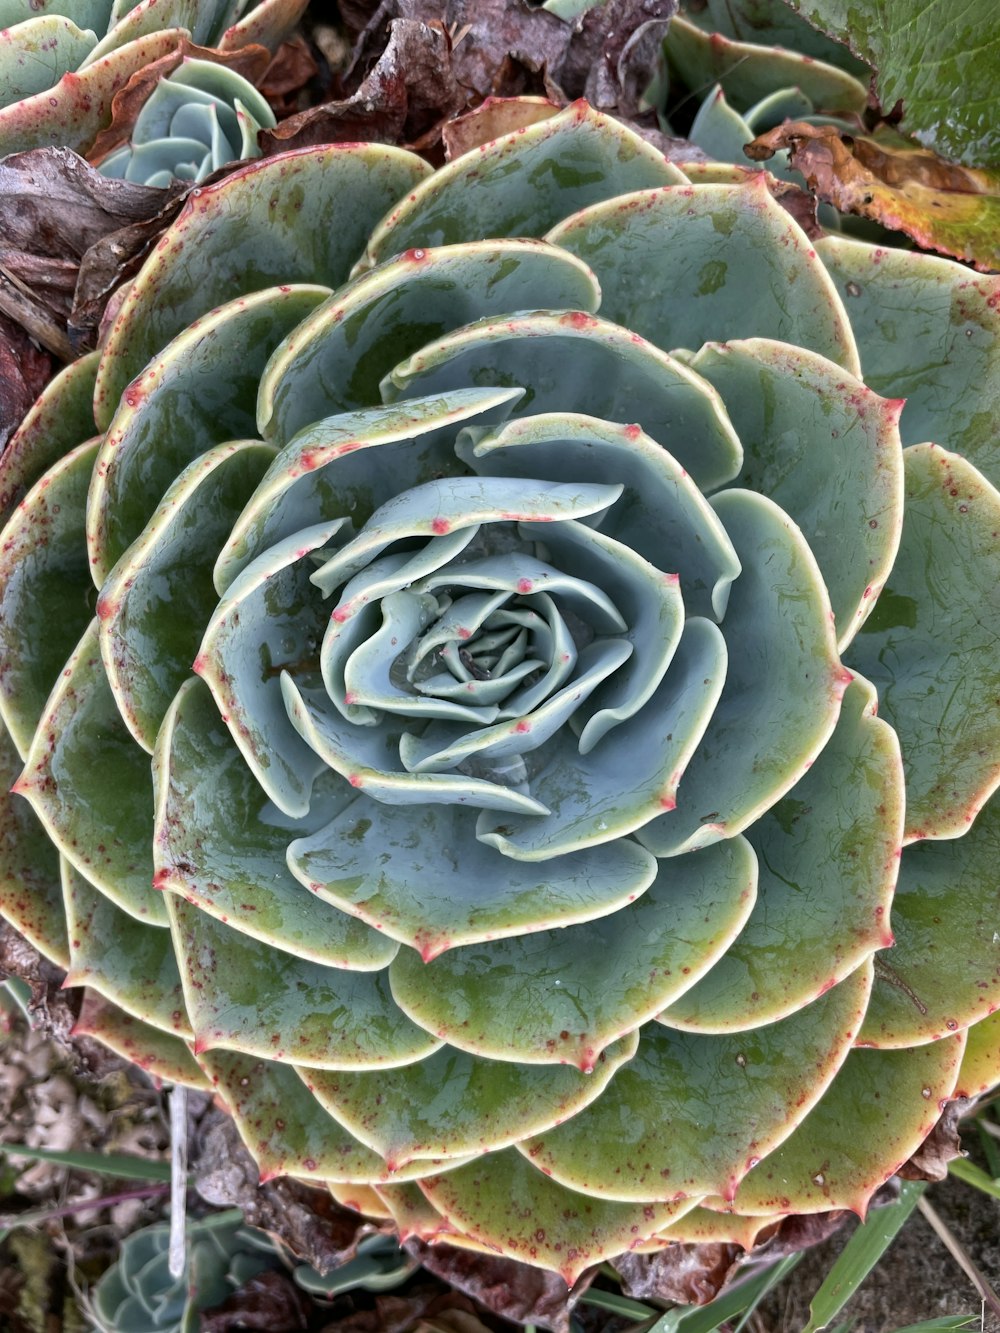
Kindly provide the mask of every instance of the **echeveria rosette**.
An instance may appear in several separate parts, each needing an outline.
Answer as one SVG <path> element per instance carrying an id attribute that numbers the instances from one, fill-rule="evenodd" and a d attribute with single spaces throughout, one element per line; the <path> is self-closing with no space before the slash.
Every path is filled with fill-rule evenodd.
<path id="1" fill-rule="evenodd" d="M 276 122 L 268 103 L 247 79 L 232 69 L 204 60 L 184 58 L 179 68 L 158 82 L 139 113 L 129 141 L 99 162 L 102 175 L 162 188 L 177 180 L 199 182 L 228 162 L 259 157 L 257 135 L 260 128 L 273 128 Z"/>
<path id="2" fill-rule="evenodd" d="M 85 151 L 111 120 L 112 98 L 137 71 L 177 49 L 182 39 L 230 52 L 253 42 L 274 48 L 299 20 L 308 0 L 0 0 L 0 155 L 53 145 Z"/>
<path id="3" fill-rule="evenodd" d="M 3 536 L 0 704 L 10 741 L 0 911 L 89 991 L 85 1028 L 175 1078 L 208 1079 L 231 1110 L 264 1175 L 298 1174 L 415 1235 L 480 1246 L 574 1276 L 601 1257 L 678 1240 L 747 1239 L 772 1216 L 864 1205 L 935 1124 L 943 1101 L 998 1082 L 995 860 L 1000 842 L 997 607 L 996 282 L 943 261 L 831 239 L 813 247 L 756 176 L 744 185 L 692 184 L 630 131 L 580 104 L 434 171 L 403 150 L 373 145 L 310 148 L 252 165 L 192 197 L 125 300 L 105 348 L 55 381 L 10 446 L 0 488 L 18 506 Z"/>

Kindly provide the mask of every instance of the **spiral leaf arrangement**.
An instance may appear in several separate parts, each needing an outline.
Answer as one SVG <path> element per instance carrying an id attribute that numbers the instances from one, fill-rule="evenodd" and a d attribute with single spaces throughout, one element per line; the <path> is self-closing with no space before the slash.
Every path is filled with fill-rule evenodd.
<path id="1" fill-rule="evenodd" d="M 165 1077 L 216 1088 L 265 1175 L 301 1176 L 416 1236 L 481 1247 L 574 1277 L 601 1258 L 679 1240 L 750 1239 L 777 1216 L 864 1207 L 956 1098 L 1000 1081 L 996 867 L 1000 853 L 1000 510 L 996 370 L 1000 282 L 936 258 L 804 235 L 757 175 L 742 185 L 695 183 L 622 125 L 580 103 L 434 171 L 407 151 L 373 144 L 308 148 L 252 164 L 190 198 L 129 291 L 103 350 L 67 369 L 39 401 L 3 459 L 0 488 L 14 510 L 0 544 L 0 697 L 6 740 L 0 912 L 90 992 L 79 1025 Z"/>

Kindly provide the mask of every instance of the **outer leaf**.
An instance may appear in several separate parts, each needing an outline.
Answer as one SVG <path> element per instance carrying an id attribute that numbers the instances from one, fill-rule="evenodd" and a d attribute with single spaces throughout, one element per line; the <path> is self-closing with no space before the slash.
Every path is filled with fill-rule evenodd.
<path id="1" fill-rule="evenodd" d="M 385 1068 L 427 1058 L 442 1043 L 412 1023 L 393 1002 L 385 972 L 344 971 L 282 953 L 272 956 L 260 950 L 245 934 L 235 932 L 172 894 L 167 898 L 186 1002 L 196 1037 L 196 1055 L 219 1046 L 261 1058 L 329 1069 Z"/>
<path id="2" fill-rule="evenodd" d="M 424 965 L 411 950 L 402 950 L 390 967 L 393 995 L 402 1008 L 422 1025 L 459 1048 L 488 1058 L 536 1064 L 574 1063 L 585 1070 L 593 1067 L 600 1050 L 649 1019 L 707 970 L 740 930 L 753 903 L 756 873 L 747 843 L 735 838 L 697 855 L 662 862 L 657 881 L 633 904 L 596 922 L 455 949 Z"/>
<path id="3" fill-rule="evenodd" d="M 505 1255 L 555 1270 L 571 1285 L 586 1267 L 640 1244 L 693 1204 L 689 1201 L 651 1205 L 623 1204 L 588 1198 L 555 1184 L 510 1148 L 440 1176 L 419 1181 L 421 1189 L 443 1216 L 469 1235 Z"/>
<path id="4" fill-rule="evenodd" d="M 752 1032 L 722 1037 L 670 1033 L 658 1025 L 648 1025 L 642 1032 L 638 1054 L 618 1074 L 602 1097 L 567 1123 L 517 1145 L 537 1167 L 568 1187 L 598 1197 L 647 1202 L 712 1194 L 731 1199 L 744 1175 L 801 1124 L 842 1065 L 864 1014 L 873 976 L 870 965 L 797 1014 Z"/>
<path id="5" fill-rule="evenodd" d="M 583 210 L 549 232 L 547 238 L 577 254 L 595 273 L 602 287 L 602 314 L 668 351 L 678 348 L 696 349 L 706 341 L 763 336 L 809 348 L 859 374 L 857 352 L 847 315 L 810 241 L 772 195 L 762 174 L 741 185 L 682 186 L 624 196 Z"/>
<path id="6" fill-rule="evenodd" d="M 1000 1080 L 1000 1009 L 997 1012 L 975 1024 L 968 1031 L 966 1048 L 959 1075 L 956 1095 L 973 1098 L 995 1087 Z"/>
<path id="7" fill-rule="evenodd" d="M 211 1085 L 194 1059 L 187 1044 L 179 1038 L 147 1024 L 120 1009 L 95 992 L 88 989 L 85 993 L 82 1009 L 73 1030 L 75 1035 L 93 1036 L 125 1059 L 144 1069 L 156 1079 L 208 1090 Z"/>
<path id="8" fill-rule="evenodd" d="M 1000 669 L 995 650 L 1000 628 L 1000 549 L 995 535 L 1000 528 L 1000 494 L 962 457 L 927 444 L 905 450 L 906 508 L 899 557 L 875 610 L 852 645 L 847 658 L 879 688 L 883 715 L 899 733 L 907 791 L 906 839 L 955 837 L 965 832 L 1000 779 L 1000 713 L 982 703 L 1000 697 Z M 949 570 L 947 593 L 930 571 L 937 567 Z"/>
<path id="9" fill-rule="evenodd" d="M 745 928 L 710 973 L 658 1016 L 668 1026 L 703 1032 L 744 1030 L 792 1014 L 847 975 L 875 950 L 893 944 L 887 920 L 899 866 L 904 811 L 902 765 L 895 733 L 876 715 L 877 698 L 871 684 L 858 677 L 849 685 L 834 735 L 803 779 L 746 832 L 759 862 L 758 898 Z"/>
<path id="10" fill-rule="evenodd" d="M 896 1048 L 942 1039 L 950 1032 L 974 1024 L 1000 1007 L 1000 958 L 996 936 L 1000 913 L 1000 889 L 997 884 L 997 867 L 1000 862 L 1000 796 L 991 799 L 963 838 L 914 844 L 904 851 L 892 911 L 896 948 L 879 959 L 878 979 L 860 1039 L 865 1044 Z"/>
<path id="11" fill-rule="evenodd" d="M 415 1158 L 452 1157 L 495 1151 L 572 1116 L 604 1094 L 611 1078 L 635 1053 L 639 1038 L 633 1034 L 601 1052 L 591 1073 L 583 1074 L 570 1067 L 528 1065 L 482 1060 L 445 1046 L 427 1059 L 398 1069 L 370 1073 L 301 1071 L 303 1079 L 329 1113 L 395 1168 Z"/>

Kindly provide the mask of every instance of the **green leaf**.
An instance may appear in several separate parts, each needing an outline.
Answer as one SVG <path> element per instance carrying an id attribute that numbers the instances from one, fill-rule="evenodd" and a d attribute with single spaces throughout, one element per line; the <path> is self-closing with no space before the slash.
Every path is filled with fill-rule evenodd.
<path id="1" fill-rule="evenodd" d="M 978 1189 L 982 1192 L 992 1197 L 1000 1199 L 1000 1180 L 993 1179 L 983 1170 L 974 1163 L 964 1158 L 958 1158 L 951 1161 L 948 1166 L 949 1174 Z"/>
<path id="2" fill-rule="evenodd" d="M 167 1181 L 171 1180 L 171 1168 L 169 1162 L 156 1161 L 125 1153 L 101 1153 L 78 1150 L 60 1150 L 37 1147 L 28 1147 L 14 1143 L 6 1143 L 1 1146 L 4 1156 L 49 1162 L 73 1169 L 90 1171 L 99 1174 L 122 1178 Z"/>
<path id="3" fill-rule="evenodd" d="M 969 0 L 958 6 L 951 0 L 925 0 L 920 4 L 895 4 L 880 0 L 789 0 L 792 7 L 829 35 L 844 42 L 877 71 L 876 87 L 882 107 L 888 110 L 903 100 L 902 128 L 943 155 L 970 165 L 995 161 L 1000 153 L 1000 92 L 996 74 L 1000 57 L 1000 32 L 994 0 Z"/>
<path id="4" fill-rule="evenodd" d="M 926 1187 L 926 1182 L 904 1181 L 901 1186 L 899 1199 L 893 1203 L 873 1211 L 869 1219 L 855 1231 L 823 1281 L 810 1306 L 810 1320 L 802 1333 L 818 1333 L 833 1320 L 879 1261 L 917 1205 Z"/>

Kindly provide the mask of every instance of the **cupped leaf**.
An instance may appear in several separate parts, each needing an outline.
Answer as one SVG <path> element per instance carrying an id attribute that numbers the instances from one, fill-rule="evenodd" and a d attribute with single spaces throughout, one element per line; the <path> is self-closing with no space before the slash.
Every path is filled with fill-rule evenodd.
<path id="1" fill-rule="evenodd" d="M 120 716 L 101 664 L 96 618 L 83 636 L 52 691 L 14 791 L 27 797 L 57 848 L 82 875 L 126 913 L 153 924 L 166 925 L 165 908 L 152 887 L 153 870 L 149 834 L 152 819 L 153 795 L 148 756 L 137 747 Z"/>
<path id="2" fill-rule="evenodd" d="M 167 900 L 188 1011 L 195 1034 L 196 1054 L 219 1047 L 267 1059 L 325 1069 L 390 1067 L 426 1058 L 442 1044 L 409 1020 L 393 1002 L 386 972 L 346 971 L 270 950 L 170 893 Z"/>
<path id="3" fill-rule="evenodd" d="M 260 383 L 260 428 L 264 438 L 286 442 L 306 426 L 327 416 L 380 403 L 379 382 L 398 362 L 452 330 L 483 318 L 530 308 L 582 310 L 594 313 L 601 295 L 593 276 L 579 260 L 554 246 L 527 240 L 481 241 L 435 249 L 409 251 L 349 284 L 299 327 L 272 358 Z"/>
<path id="4" fill-rule="evenodd" d="M 457 1164 L 451 1160 L 441 1163 L 425 1160 L 391 1173 L 382 1158 L 359 1142 L 322 1109 L 295 1071 L 288 1066 L 227 1051 L 200 1052 L 197 1058 L 234 1119 L 241 1135 L 258 1164 L 262 1183 L 282 1174 L 307 1180 L 372 1184 L 434 1174 L 435 1169 L 450 1169 Z"/>
<path id="5" fill-rule="evenodd" d="M 189 677 L 192 663 L 217 600 L 212 580 L 212 563 L 218 549 L 275 453 L 273 447 L 254 441 L 240 441 L 211 448 L 181 472 L 143 532 L 120 559 L 102 588 L 97 604 L 102 658 L 123 719 L 138 743 L 151 754 L 163 719 L 180 685 Z"/>
<path id="6" fill-rule="evenodd" d="M 980 275 L 944 259 L 827 235 L 817 242 L 817 250 L 838 288 L 856 331 L 866 383 L 878 393 L 905 396 L 906 402 L 899 425 L 904 446 L 931 441 L 951 449 L 958 449 L 996 485 L 1000 487 L 1000 442 L 995 424 L 1000 410 L 1000 277 Z"/>
<path id="7" fill-rule="evenodd" d="M 432 805 L 415 818 L 411 807 L 396 807 L 361 795 L 325 827 L 288 845 L 288 862 L 293 874 L 317 896 L 418 951 L 426 962 L 451 948 L 487 940 L 523 935 L 618 912 L 647 888 L 657 872 L 654 859 L 632 840 L 619 839 L 573 854 L 538 863 L 512 860 L 476 839 L 477 811 L 453 805 Z M 455 857 L 459 857 L 460 873 L 455 873 Z"/>
<path id="8" fill-rule="evenodd" d="M 286 334 L 328 294 L 324 287 L 272 288 L 236 299 L 195 323 L 166 346 L 158 345 L 156 358 L 126 390 L 119 405 L 99 383 L 97 391 L 97 415 L 106 422 L 112 418 L 102 447 L 88 509 L 88 539 L 95 581 L 99 588 L 123 554 L 140 535 L 179 473 L 212 446 L 254 437 L 257 382 L 269 356 Z"/>
<path id="9" fill-rule="evenodd" d="M 29 18 L 26 6 L 22 6 L 24 20 L 9 27 L 5 24 L 1 43 L 3 76 L 0 82 L 0 107 L 5 108 L 45 90 L 58 82 L 66 72 L 75 70 L 96 45 L 94 32 L 79 28 L 70 18 L 57 14 L 39 14 Z"/>
<path id="10" fill-rule="evenodd" d="M 871 70 L 840 42 L 829 37 L 794 12 L 784 0 L 741 0 L 736 6 L 729 0 L 707 0 L 705 7 L 688 13 L 686 17 L 704 31 L 718 33 L 732 40 L 771 47 L 776 46 L 838 67 L 867 83 Z"/>
<path id="11" fill-rule="evenodd" d="M 641 897 L 615 913 L 587 923 L 453 949 L 427 964 L 410 950 L 402 950 L 389 968 L 393 995 L 407 1015 L 457 1048 L 486 1058 L 533 1064 L 575 1064 L 585 1070 L 593 1068 L 601 1049 L 643 1024 L 707 972 L 740 931 L 752 907 L 756 880 L 755 858 L 744 839 L 734 839 L 697 854 L 660 863 L 657 879 Z"/>
<path id="12" fill-rule="evenodd" d="M 817 108 L 826 111 L 861 112 L 867 103 L 867 85 L 842 69 L 824 63 L 813 56 L 753 41 L 732 40 L 722 33 L 705 31 L 688 20 L 675 15 L 664 44 L 669 66 L 692 88 L 705 88 L 717 82 L 722 84 L 727 95 L 740 110 L 744 110 L 777 87 L 797 87 L 807 94 Z"/>
<path id="13" fill-rule="evenodd" d="M 141 1021 L 91 990 L 85 990 L 81 1010 L 73 1029 L 74 1035 L 95 1037 L 126 1060 L 147 1071 L 153 1078 L 209 1091 L 210 1084 L 183 1040 Z"/>
<path id="14" fill-rule="evenodd" d="M 992 704 L 1000 695 L 1000 664 L 995 651 L 1000 625 L 1000 493 L 963 457 L 928 444 L 905 450 L 906 507 L 899 556 L 875 610 L 851 646 L 847 660 L 877 685 L 882 713 L 898 733 L 903 756 L 907 794 L 906 839 L 956 837 L 965 832 L 1000 779 L 1000 716 Z"/>
<path id="15" fill-rule="evenodd" d="M 568 403 L 578 413 L 615 422 L 638 422 L 644 431 L 672 453 L 703 489 L 713 489 L 738 475 L 741 447 L 715 391 L 688 368 L 629 331 L 581 312 L 562 314 L 542 311 L 515 315 L 501 321 L 482 320 L 431 343 L 396 367 L 383 381 L 382 394 L 390 402 L 420 394 L 458 389 L 470 383 L 524 389 L 524 395 L 510 406 L 512 417 L 564 411 Z"/>
<path id="16" fill-rule="evenodd" d="M 968 1029 L 966 1045 L 955 1092 L 956 1096 L 974 1098 L 996 1087 L 1000 1080 L 1000 1009 L 998 1011 L 974 1024 Z"/>
<path id="17" fill-rule="evenodd" d="M 746 832 L 759 863 L 758 897 L 748 922 L 731 947 L 706 976 L 657 1017 L 668 1026 L 699 1032 L 742 1031 L 792 1015 L 845 977 L 877 949 L 890 946 L 889 911 L 898 871 L 903 828 L 904 788 L 898 742 L 889 724 L 876 717 L 877 697 L 870 683 L 856 677 L 848 688 L 834 735 L 801 781 Z"/>
<path id="18" fill-rule="evenodd" d="M 95 351 L 72 362 L 50 382 L 28 412 L 0 456 L 0 524 L 46 471 L 74 449 L 94 437 L 93 393 L 99 355 Z"/>
<path id="19" fill-rule="evenodd" d="M 459 1230 L 505 1256 L 558 1272 L 571 1285 L 585 1268 L 641 1244 L 693 1205 L 692 1201 L 646 1205 L 611 1202 L 587 1197 L 562 1187 L 546 1177 L 513 1149 L 507 1149 L 430 1179 L 419 1180 L 420 1188 L 436 1210 Z"/>
<path id="20" fill-rule="evenodd" d="M 63 968 L 69 965 L 68 936 L 61 889 L 58 853 L 28 803 L 11 790 L 22 768 L 22 760 L 2 721 L 0 721 L 0 914 L 47 958 Z"/>
<path id="21" fill-rule="evenodd" d="M 126 296 L 105 347 L 98 378 L 97 415 L 104 427 L 130 381 L 172 339 L 236 291 L 247 293 L 304 280 L 338 286 L 381 213 L 431 170 L 420 159 L 400 149 L 383 145 L 356 144 L 314 147 L 244 167 L 216 185 L 193 191 L 179 217 L 165 234 Z M 248 431 L 227 430 L 224 438 L 238 438 Z M 169 287 L 170 302 L 161 301 L 159 292 Z"/>
<path id="22" fill-rule="evenodd" d="M 879 957 L 875 992 L 860 1038 L 865 1045 L 896 1048 L 940 1040 L 949 1033 L 976 1023 L 1000 1007 L 1000 950 L 996 936 L 1000 910 L 997 868 L 1000 863 L 1000 796 L 994 796 L 980 813 L 971 829 L 960 838 L 914 844 L 904 850 L 891 912 L 896 947 Z"/>
<path id="23" fill-rule="evenodd" d="M 139 37 L 125 46 L 109 52 L 78 71 L 69 70 L 52 86 L 0 109 L 0 155 L 57 145 L 85 152 L 100 131 L 111 123 L 113 97 L 137 71 L 174 51 L 185 34 L 181 28 L 166 28 Z"/>
<path id="24" fill-rule="evenodd" d="M 353 793 L 336 780 L 319 779 L 308 815 L 300 822 L 283 815 L 259 787 L 222 720 L 205 684 L 195 678 L 183 685 L 163 722 L 153 762 L 156 807 L 154 837 L 155 885 L 173 890 L 203 911 L 269 947 L 328 966 L 365 971 L 383 969 L 398 951 L 394 940 L 306 892 L 287 870 L 286 849 L 292 841 L 325 826 L 338 807 L 353 799 Z"/>
<path id="25" fill-rule="evenodd" d="M 872 608 L 896 557 L 903 518 L 903 463 L 896 425 L 902 402 L 883 400 L 835 364 L 802 349 L 760 339 L 703 346 L 690 364 L 719 390 L 745 451 L 738 485 L 769 496 L 797 523 L 818 562 L 837 622 L 839 648 L 842 652 Z M 845 529 L 857 535 L 850 543 L 842 540 Z"/>
<path id="26" fill-rule="evenodd" d="M 686 178 L 655 149 L 623 125 L 578 100 L 561 113 L 480 146 L 443 167 L 399 203 L 374 230 L 365 253 L 364 268 L 414 247 L 430 247 L 480 239 L 483 235 L 541 236 L 560 220 L 597 201 L 629 191 L 675 183 Z"/>
<path id="27" fill-rule="evenodd" d="M 634 1033 L 602 1051 L 589 1075 L 567 1066 L 526 1065 L 480 1059 L 446 1046 L 425 1060 L 399 1069 L 370 1073 L 301 1071 L 310 1090 L 335 1119 L 386 1160 L 393 1169 L 416 1158 L 449 1158 L 496 1151 L 574 1115 L 604 1094 L 610 1080 L 635 1053 L 638 1038 Z"/>
<path id="28" fill-rule="evenodd" d="M 773 197 L 762 174 L 751 177 L 744 185 L 688 185 L 627 195 L 584 210 L 550 232 L 546 238 L 581 258 L 596 274 L 602 290 L 601 314 L 668 351 L 678 348 L 696 349 L 707 341 L 757 337 L 771 338 L 810 349 L 860 375 L 857 349 L 846 311 L 810 240 Z"/>
<path id="29" fill-rule="evenodd" d="M 320 757 L 301 736 L 293 718 L 288 716 L 283 698 L 283 673 L 289 670 L 318 679 L 318 648 L 329 615 L 310 579 L 314 568 L 305 558 L 340 530 L 345 520 L 339 518 L 292 535 L 252 562 L 232 585 L 211 618 L 192 668 L 209 686 L 233 738 L 264 791 L 280 810 L 296 819 L 308 813 L 311 786 L 323 765 Z"/>
<path id="30" fill-rule="evenodd" d="M 236 22 L 227 27 L 218 38 L 218 44 L 221 50 L 237 50 L 244 45 L 260 43 L 273 50 L 292 32 L 307 6 L 309 0 L 259 0 Z"/>
<path id="31" fill-rule="evenodd" d="M 738 1213 L 756 1215 L 797 1212 L 810 1214 L 845 1207 L 863 1216 L 874 1192 L 913 1154 L 933 1128 L 955 1086 L 965 1041 L 964 1033 L 951 1039 L 899 1051 L 853 1051 L 814 1110 L 782 1145 L 751 1170 L 736 1192 L 732 1205 Z"/>
<path id="32" fill-rule="evenodd" d="M 642 1029 L 637 1055 L 617 1075 L 601 1099 L 565 1123 L 518 1146 L 534 1165 L 567 1187 L 600 1197 L 646 1203 L 714 1193 L 731 1200 L 745 1174 L 789 1135 L 810 1112 L 845 1060 L 864 1014 L 873 978 L 869 963 L 830 992 L 782 1021 L 739 1034 L 715 1035 L 671 1033 L 656 1023 Z"/>
<path id="33" fill-rule="evenodd" d="M 495 428 L 467 427 L 457 442 L 456 452 L 480 473 L 488 475 L 529 476 L 552 481 L 570 475 L 582 481 L 620 484 L 625 488 L 621 499 L 602 519 L 601 530 L 661 570 L 678 573 L 686 613 L 722 619 L 731 585 L 740 567 L 725 530 L 688 473 L 697 463 L 698 441 L 678 435 L 675 443 L 684 458 L 678 459 L 634 425 L 621 425 L 574 413 L 556 412 L 525 417 Z"/>
<path id="34" fill-rule="evenodd" d="M 53 465 L 18 506 L 4 531 L 0 554 L 0 717 L 21 754 L 26 754 L 50 692 L 69 656 L 92 618 L 94 612 L 84 538 L 86 497 L 97 449 L 96 441 L 78 446 Z"/>
<path id="35" fill-rule="evenodd" d="M 455 432 L 467 422 L 503 420 L 510 404 L 521 395 L 518 389 L 465 389 L 324 418 L 305 428 L 278 454 L 220 552 L 213 577 L 221 596 L 250 561 L 279 540 L 336 515 L 351 519 L 352 524 L 363 525 L 379 507 L 397 495 L 436 478 L 465 474 L 467 470 L 455 457 Z"/>
<path id="36" fill-rule="evenodd" d="M 121 1009 L 155 1028 L 188 1040 L 194 1037 L 184 1007 L 180 977 L 168 929 L 147 925 L 121 910 L 89 884 L 64 858 L 62 862 L 62 882 L 70 944 L 70 963 L 66 984 L 91 986 Z"/>
<path id="37" fill-rule="evenodd" d="M 744 571 L 734 583 L 722 629 L 728 644 L 732 644 L 728 672 L 719 703 L 679 784 L 676 807 L 640 829 L 639 840 L 658 857 L 692 849 L 743 830 L 792 788 L 806 772 L 831 735 L 850 676 L 838 661 L 828 596 L 812 554 L 797 528 L 771 500 L 747 490 L 726 490 L 712 502 L 733 544 Z"/>
<path id="38" fill-rule="evenodd" d="M 575 735 L 563 729 L 542 753 L 542 764 L 532 778 L 532 788 L 547 805 L 542 818 L 516 811 L 501 820 L 485 808 L 478 823 L 478 838 L 512 858 L 541 862 L 635 832 L 643 842 L 645 830 L 655 826 L 662 811 L 676 808 L 679 784 L 694 760 L 721 696 L 729 669 L 723 636 L 712 621 L 689 616 L 668 671 L 645 706 L 617 726 L 584 754 Z"/>

